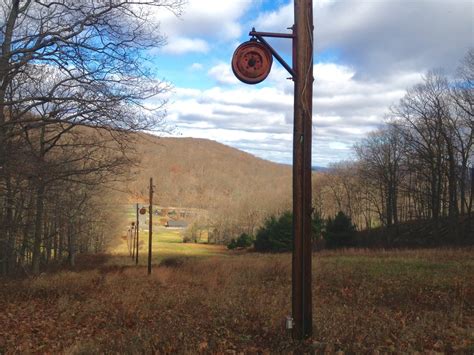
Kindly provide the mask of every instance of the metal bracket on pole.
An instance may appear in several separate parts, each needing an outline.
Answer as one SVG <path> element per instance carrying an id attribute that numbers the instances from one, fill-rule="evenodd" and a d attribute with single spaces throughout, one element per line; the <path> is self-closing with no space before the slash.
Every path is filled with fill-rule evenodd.
<path id="1" fill-rule="evenodd" d="M 291 66 L 279 55 L 276 51 L 263 37 L 284 38 L 288 38 L 293 40 L 296 36 L 293 34 L 276 33 L 268 32 L 261 32 L 255 31 L 255 27 L 251 29 L 253 30 L 249 32 L 249 35 L 256 38 L 269 49 L 272 54 L 277 60 L 290 74 L 293 81 L 295 77 L 295 73 Z"/>

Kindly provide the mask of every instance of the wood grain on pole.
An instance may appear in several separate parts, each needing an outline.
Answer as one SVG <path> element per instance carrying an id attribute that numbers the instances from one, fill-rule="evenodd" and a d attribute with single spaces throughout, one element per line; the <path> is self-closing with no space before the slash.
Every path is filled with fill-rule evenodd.
<path id="1" fill-rule="evenodd" d="M 295 73 L 294 104 L 293 171 L 293 226 L 294 240 L 292 262 L 292 309 L 294 321 L 293 335 L 294 339 L 303 339 L 312 336 L 312 318 L 311 263 L 312 254 L 311 245 L 311 157 L 312 133 L 312 97 L 313 75 L 313 25 L 312 0 L 294 0 L 295 25 L 293 30 L 295 37 L 293 41 L 293 68 Z"/>

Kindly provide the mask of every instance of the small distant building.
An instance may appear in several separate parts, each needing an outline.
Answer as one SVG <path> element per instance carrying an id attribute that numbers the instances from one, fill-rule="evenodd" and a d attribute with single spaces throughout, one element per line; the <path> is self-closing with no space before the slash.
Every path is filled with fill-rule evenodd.
<path id="1" fill-rule="evenodd" d="M 183 229 L 187 228 L 188 225 L 186 221 L 182 220 L 172 221 L 174 220 L 169 220 L 165 225 L 165 227 L 170 228 Z"/>

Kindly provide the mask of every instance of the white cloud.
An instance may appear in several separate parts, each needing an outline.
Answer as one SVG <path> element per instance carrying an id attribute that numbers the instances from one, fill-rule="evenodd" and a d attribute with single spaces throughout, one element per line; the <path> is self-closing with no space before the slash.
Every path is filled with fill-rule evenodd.
<path id="1" fill-rule="evenodd" d="M 193 53 L 191 52 L 198 53 L 205 53 L 209 51 L 209 46 L 207 42 L 201 39 L 191 38 L 177 37 L 167 43 L 162 49 L 163 52 L 171 54 L 176 54 Z"/>
<path id="2" fill-rule="evenodd" d="M 314 2 L 315 45 L 317 54 L 326 51 L 333 51 L 344 63 L 356 66 L 358 75 L 366 78 L 383 77 L 388 72 L 424 71 L 434 68 L 443 67 L 449 71 L 454 70 L 460 58 L 464 56 L 468 48 L 474 46 L 474 2 L 463 0 L 444 0 L 428 1 L 424 0 L 404 1 L 392 1 L 326 0 Z M 259 30 L 283 32 L 293 21 L 293 1 L 273 11 L 259 14 L 255 22 L 259 24 Z M 289 41 L 276 45 L 281 50 L 290 52 L 291 46 Z"/>
<path id="3" fill-rule="evenodd" d="M 214 42 L 232 41 L 239 37 L 243 31 L 239 21 L 246 11 L 252 4 L 251 0 L 226 1 L 206 0 L 188 0 L 183 10 L 183 14 L 179 17 L 169 11 L 165 11 L 159 7 L 155 8 L 155 19 L 160 22 L 160 27 L 162 32 L 167 38 L 169 44 L 165 47 L 165 51 L 172 54 L 181 54 L 189 52 L 183 49 L 184 48 L 198 52 L 207 52 L 209 49 L 209 43 Z M 204 37 L 209 42 L 204 41 Z"/>
<path id="4" fill-rule="evenodd" d="M 313 108 L 313 164 L 324 165 L 349 157 L 353 143 L 381 124 L 388 107 L 404 95 L 405 90 L 421 80 L 420 74 L 435 67 L 444 67 L 449 71 L 454 69 L 468 46 L 474 46 L 473 19 L 474 3 L 470 1 L 427 0 L 395 1 L 322 0 L 314 1 L 316 57 Z M 178 127 L 182 135 L 214 139 L 265 158 L 290 164 L 292 155 L 293 82 L 285 79 L 290 75 L 275 61 L 270 75 L 262 85 L 250 86 L 239 82 L 232 73 L 230 63 L 219 61 L 206 72 L 215 82 L 215 87 L 203 89 L 177 88 L 169 109 L 169 120 Z M 250 0 L 228 1 L 190 0 L 184 16 L 180 19 L 170 16 L 163 18 L 162 30 L 169 35 L 169 43 L 185 42 L 181 48 L 213 54 L 214 43 L 236 48 L 239 36 L 249 28 L 242 28 L 240 21 L 252 5 Z M 293 25 L 293 1 L 285 1 L 283 5 L 274 11 L 257 14 L 251 24 L 258 24 L 257 30 L 264 31 L 287 32 L 286 27 Z M 291 56 L 291 41 L 270 39 L 273 46 L 286 57 Z M 173 53 L 185 53 L 175 49 Z M 217 59 L 211 57 L 210 64 Z M 197 65 L 196 70 L 205 69 Z"/>
<path id="5" fill-rule="evenodd" d="M 184 89 L 178 88 L 169 109 L 169 122 L 176 125 L 183 136 L 189 136 L 213 139 L 246 151 L 261 157 L 279 162 L 291 163 L 292 152 L 293 108 L 293 83 L 287 80 L 285 69 L 275 68 L 270 82 L 271 86 L 252 86 L 244 84 L 203 89 Z M 403 96 L 405 88 L 411 86 L 420 80 L 420 74 L 412 72 L 388 76 L 382 81 L 363 81 L 351 67 L 331 63 L 314 65 L 315 78 L 313 106 L 313 164 L 323 165 L 349 157 L 353 143 L 381 124 L 389 106 Z M 221 63 L 208 72 L 222 81 L 231 82 L 230 64 Z"/>
<path id="6" fill-rule="evenodd" d="M 188 69 L 192 71 L 199 71 L 203 69 L 204 68 L 202 64 L 200 63 L 192 63 L 194 64 L 190 65 Z"/>
<path id="7" fill-rule="evenodd" d="M 234 75 L 231 69 L 231 68 L 230 64 L 221 62 L 221 63 L 215 65 L 208 71 L 208 75 L 212 78 L 219 84 L 238 84 L 239 82 Z"/>

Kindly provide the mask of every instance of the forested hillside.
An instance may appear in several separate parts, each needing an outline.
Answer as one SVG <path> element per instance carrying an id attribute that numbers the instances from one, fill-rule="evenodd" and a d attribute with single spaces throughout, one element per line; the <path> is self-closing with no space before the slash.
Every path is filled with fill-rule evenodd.
<path id="1" fill-rule="evenodd" d="M 291 200 L 291 167 L 267 161 L 230 147 L 210 140 L 190 138 L 162 138 L 150 135 L 140 134 L 135 145 L 137 165 L 132 169 L 132 179 L 127 183 L 130 194 L 130 202 L 147 202 L 149 180 L 150 176 L 154 178 L 156 204 L 167 206 L 192 207 L 208 210 L 210 214 L 210 220 L 201 222 L 213 227 L 222 239 L 243 232 L 253 232 L 263 219 L 270 214 L 290 208 Z"/>

